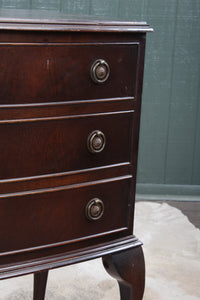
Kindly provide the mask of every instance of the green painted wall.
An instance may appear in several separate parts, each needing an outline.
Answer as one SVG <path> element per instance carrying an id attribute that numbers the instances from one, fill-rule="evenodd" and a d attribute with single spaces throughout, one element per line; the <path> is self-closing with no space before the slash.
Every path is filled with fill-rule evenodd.
<path id="1" fill-rule="evenodd" d="M 145 185 L 152 188 L 154 194 L 157 186 L 162 188 L 166 185 L 170 191 L 170 186 L 177 187 L 177 193 L 180 186 L 190 187 L 192 184 L 199 192 L 200 178 L 200 78 L 200 0 L 142 0 L 138 1 L 134 0 L 50 0 L 0 0 L 0 8 L 28 8 L 58 10 L 76 15 L 85 14 L 100 16 L 117 19 L 128 20 L 146 21 L 154 28 L 155 32 L 148 35 L 145 69 L 141 127 L 139 160 L 138 177 L 138 183 L 140 193 L 145 192 Z"/>

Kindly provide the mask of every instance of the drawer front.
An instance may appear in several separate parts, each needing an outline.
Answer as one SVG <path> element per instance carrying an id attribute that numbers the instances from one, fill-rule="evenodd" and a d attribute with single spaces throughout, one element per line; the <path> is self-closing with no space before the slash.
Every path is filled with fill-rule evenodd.
<path id="1" fill-rule="evenodd" d="M 102 183 L 96 183 L 76 188 L 42 192 L 42 193 L 0 198 L 0 253 L 24 249 L 34 247 L 63 243 L 70 241 L 78 241 L 82 239 L 90 238 L 95 235 L 101 235 L 110 234 L 119 231 L 123 231 L 127 229 L 130 185 L 130 179 L 114 179 L 117 181 Z M 86 208 L 91 199 L 99 199 L 103 202 L 104 208 L 104 214 L 97 220 L 89 220 L 86 216 Z"/>
<path id="2" fill-rule="evenodd" d="M 4 124 L 0 124 L 0 161 L 1 165 L 0 172 L 0 179 L 4 179 L 35 176 L 57 173 L 90 168 L 123 162 L 128 162 L 130 159 L 130 142 L 133 113 L 110 113 L 112 114 L 82 116 L 62 119 L 37 121 L 13 122 Z M 105 147 L 100 153 L 92 153 L 88 149 L 88 138 L 94 130 L 101 131 L 105 136 Z"/>
<path id="3" fill-rule="evenodd" d="M 121 97 L 133 96 L 135 92 L 135 86 L 138 44 L 128 44 L 90 44 L 68 45 L 64 44 L 50 45 L 39 44 L 35 45 L 0 45 L 0 104 L 38 103 L 49 102 L 78 100 Z M 103 83 L 95 83 L 91 78 L 90 70 L 94 62 L 99 59 L 103 59 L 108 63 L 110 70 L 110 74 L 107 80 Z"/>

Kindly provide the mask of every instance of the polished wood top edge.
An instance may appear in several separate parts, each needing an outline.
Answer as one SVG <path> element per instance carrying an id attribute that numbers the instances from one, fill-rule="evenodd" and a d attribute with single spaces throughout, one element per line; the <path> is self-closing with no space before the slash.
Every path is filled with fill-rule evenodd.
<path id="1" fill-rule="evenodd" d="M 154 30 L 153 29 L 146 25 L 147 26 L 141 25 L 103 25 L 104 24 L 96 25 L 88 24 L 83 25 L 83 24 L 76 25 L 70 24 L 71 25 L 66 24 L 50 23 L 51 24 L 45 23 L 47 24 L 38 23 L 40 24 L 34 23 L 8 23 L 0 21 L 0 30 L 5 30 L 26 31 L 39 31 L 70 32 L 120 32 L 118 33 L 125 32 L 142 33 L 151 32 Z"/>
<path id="2" fill-rule="evenodd" d="M 3 198 L 9 198 L 16 197 L 20 196 L 20 197 L 28 195 L 42 194 L 47 193 L 57 192 L 65 190 L 74 189 L 90 186 L 102 184 L 110 182 L 120 181 L 128 179 L 130 179 L 134 176 L 130 174 L 128 174 L 126 175 L 103 179 L 93 181 L 77 183 L 61 186 L 59 186 L 48 188 L 32 190 L 20 192 L 12 193 L 0 194 L 0 199 Z"/>
<path id="3" fill-rule="evenodd" d="M 15 10 L 9 9 L 1 9 L 0 14 L 0 30 L 29 30 L 56 31 L 93 32 L 142 32 L 153 31 L 146 22 L 141 22 L 110 20 L 100 20 L 96 19 L 97 17 L 89 15 L 77 16 L 70 16 L 66 14 L 54 11 L 25 10 L 19 9 Z"/>
<path id="4" fill-rule="evenodd" d="M 11 24 L 15 23 L 28 24 L 42 24 L 46 25 L 51 24 L 56 25 L 54 24 L 67 25 L 87 25 L 108 26 L 145 26 L 149 27 L 150 26 L 146 23 L 148 22 L 140 21 L 128 21 L 118 20 L 120 21 L 114 20 L 86 20 L 76 19 L 77 16 L 74 16 L 72 20 L 72 18 L 67 19 L 67 18 L 56 19 L 46 18 L 18 18 L 14 16 L 12 17 L 1 17 L 0 15 L 0 23 L 7 23 Z M 87 16 L 88 18 L 92 16 Z"/>
<path id="5" fill-rule="evenodd" d="M 42 46 L 40 47 L 58 46 L 62 47 L 63 46 L 83 46 L 81 47 L 88 46 L 108 46 L 112 45 L 110 46 L 116 45 L 114 46 L 135 45 L 139 45 L 139 42 L 1 42 L 0 40 L 0 46 Z"/>
<path id="6" fill-rule="evenodd" d="M 51 269 L 89 260 L 104 256 L 113 253 L 140 246 L 142 245 L 142 242 L 138 240 L 135 236 L 131 235 L 126 237 L 104 243 L 98 244 L 94 246 L 88 247 L 73 251 L 55 255 L 38 259 L 26 261 L 9 265 L 6 265 L 0 268 L 0 279 L 4 279 L 27 274 L 32 273 L 43 270 Z"/>

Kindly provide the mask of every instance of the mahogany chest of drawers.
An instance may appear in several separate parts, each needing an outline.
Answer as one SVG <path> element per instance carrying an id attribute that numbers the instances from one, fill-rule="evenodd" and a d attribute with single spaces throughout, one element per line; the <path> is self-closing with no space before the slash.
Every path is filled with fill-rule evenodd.
<path id="1" fill-rule="evenodd" d="M 93 21 L 39 20 L 32 18 L 11 19 L 5 18 L 0 20 L 0 177 L 0 278 L 2 279 L 34 272 L 34 300 L 44 299 L 48 270 L 62 266 L 98 257 L 103 257 L 104 268 L 117 279 L 120 287 L 121 299 L 142 299 L 144 284 L 144 262 L 140 242 L 133 234 L 133 222 L 140 113 L 146 32 L 151 30 L 146 23 Z"/>

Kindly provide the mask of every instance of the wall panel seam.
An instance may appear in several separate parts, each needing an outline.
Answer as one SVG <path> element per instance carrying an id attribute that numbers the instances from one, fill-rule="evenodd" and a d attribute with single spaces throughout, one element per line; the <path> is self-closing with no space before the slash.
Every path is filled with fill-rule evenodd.
<path id="1" fill-rule="evenodd" d="M 172 96 L 174 71 L 175 56 L 176 42 L 177 25 L 177 21 L 178 17 L 177 14 L 179 6 L 179 0 L 176 0 L 176 8 L 175 17 L 174 28 L 173 41 L 172 56 L 171 60 L 172 62 L 171 73 L 170 78 L 171 76 L 170 83 L 170 92 L 168 112 L 168 120 L 167 129 L 166 140 L 165 153 L 164 170 L 164 174 L 163 183 L 166 183 L 167 175 L 167 163 L 168 157 L 169 143 L 168 145 L 169 137 L 170 118 L 171 113 L 172 101 Z"/>

